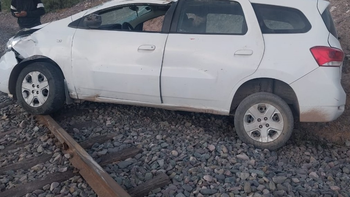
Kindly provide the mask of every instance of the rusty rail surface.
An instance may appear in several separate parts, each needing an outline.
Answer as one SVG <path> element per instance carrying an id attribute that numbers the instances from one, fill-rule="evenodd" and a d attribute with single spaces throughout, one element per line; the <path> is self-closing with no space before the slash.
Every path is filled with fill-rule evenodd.
<path id="1" fill-rule="evenodd" d="M 63 145 L 65 152 L 70 154 L 71 156 L 70 160 L 74 167 L 78 169 L 80 173 L 87 182 L 96 193 L 98 196 L 105 197 L 130 197 L 130 195 L 108 175 L 102 168 L 74 139 L 49 116 L 37 116 L 37 119 L 43 123 L 56 137 Z"/>

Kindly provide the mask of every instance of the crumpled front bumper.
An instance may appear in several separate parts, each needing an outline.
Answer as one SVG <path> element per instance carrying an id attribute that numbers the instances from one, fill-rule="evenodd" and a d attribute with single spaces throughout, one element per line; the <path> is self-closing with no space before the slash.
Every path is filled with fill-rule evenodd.
<path id="1" fill-rule="evenodd" d="M 11 73 L 13 69 L 18 63 L 14 52 L 12 51 L 7 51 L 0 59 L 0 91 L 8 94 L 10 93 L 9 90 L 9 81 Z"/>

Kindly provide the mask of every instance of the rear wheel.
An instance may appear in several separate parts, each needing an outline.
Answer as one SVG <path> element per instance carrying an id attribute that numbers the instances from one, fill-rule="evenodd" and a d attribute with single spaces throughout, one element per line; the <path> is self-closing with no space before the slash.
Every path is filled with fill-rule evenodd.
<path id="1" fill-rule="evenodd" d="M 27 111 L 33 114 L 49 114 L 60 109 L 64 105 L 65 99 L 64 84 L 64 80 L 60 70 L 54 66 L 48 63 L 42 62 L 36 62 L 27 66 L 21 71 L 17 80 L 16 87 L 16 93 L 18 100 L 19 104 Z"/>
<path id="2" fill-rule="evenodd" d="M 244 99 L 239 105 L 235 113 L 235 127 L 238 135 L 242 141 L 252 144 L 258 148 L 274 150 L 280 148 L 285 144 L 292 134 L 294 121 L 292 112 L 286 102 L 276 95 L 270 93 L 260 92 L 251 95 Z"/>

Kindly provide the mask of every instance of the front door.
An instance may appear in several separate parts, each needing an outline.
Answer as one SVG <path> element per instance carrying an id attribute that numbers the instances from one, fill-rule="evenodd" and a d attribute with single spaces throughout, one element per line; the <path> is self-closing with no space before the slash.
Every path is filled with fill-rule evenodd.
<path id="1" fill-rule="evenodd" d="M 153 17 L 159 15 L 159 11 L 154 15 L 151 5 L 124 5 L 111 10 L 97 12 L 95 15 L 89 15 L 89 19 L 81 20 L 81 23 L 85 23 L 86 28 L 78 28 L 74 36 L 72 51 L 72 61 L 74 82 L 79 99 L 96 100 L 102 99 L 105 101 L 111 99 L 160 104 L 160 89 L 159 79 L 164 49 L 168 34 L 160 32 L 148 32 L 142 31 L 143 22 Z"/>
<path id="2" fill-rule="evenodd" d="M 254 72 L 258 67 L 263 55 L 264 50 L 264 46 L 262 34 L 252 7 L 249 1 L 243 0 L 230 1 L 226 0 L 191 1 L 185 0 L 179 4 L 174 17 L 175 22 L 172 26 L 168 39 L 165 53 L 161 79 L 162 95 L 164 104 L 174 106 L 180 106 L 184 109 L 202 111 L 215 113 L 228 114 L 232 100 L 232 93 L 237 83 Z"/>

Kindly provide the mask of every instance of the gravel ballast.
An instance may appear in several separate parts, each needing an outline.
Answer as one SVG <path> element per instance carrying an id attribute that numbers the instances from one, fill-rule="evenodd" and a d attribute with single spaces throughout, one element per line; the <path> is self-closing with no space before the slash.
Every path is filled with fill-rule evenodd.
<path id="1" fill-rule="evenodd" d="M 241 142 L 235 133 L 233 126 L 233 117 L 228 117 L 197 113 L 177 112 L 150 108 L 86 102 L 67 106 L 51 116 L 77 141 L 81 142 L 92 137 L 113 133 L 116 137 L 102 144 L 94 144 L 92 148 L 86 151 L 98 162 L 101 156 L 133 146 L 140 147 L 144 151 L 134 157 L 118 163 L 106 165 L 105 169 L 126 191 L 151 179 L 161 172 L 165 172 L 170 178 L 172 183 L 163 188 L 152 191 L 148 196 L 210 196 L 221 197 L 244 196 L 345 196 L 350 196 L 350 143 L 339 145 L 324 141 L 319 141 L 309 137 L 297 127 L 287 145 L 276 151 L 256 149 L 252 146 Z M 0 138 L 0 167 L 45 154 L 52 154 L 52 158 L 44 163 L 30 168 L 13 171 L 8 171 L 4 174 L 0 173 L 0 192 L 14 187 L 46 176 L 51 173 L 74 170 L 47 129 L 38 123 L 33 116 L 27 113 L 4 94 L 0 93 L 0 103 L 11 103 L 0 109 L 0 134 L 10 130 L 14 132 Z M 64 182 L 54 182 L 25 196 L 95 196 L 94 192 L 80 176 L 76 176 Z M 0 53 L 4 50 L 6 41 L 18 30 L 14 18 L 7 13 L 0 13 Z M 51 13 L 44 16 L 43 21 L 48 21 L 64 17 L 89 6 L 92 1 L 88 1 L 64 12 Z M 5 149 L 14 144 L 26 143 L 31 142 L 22 147 L 11 149 Z"/>

